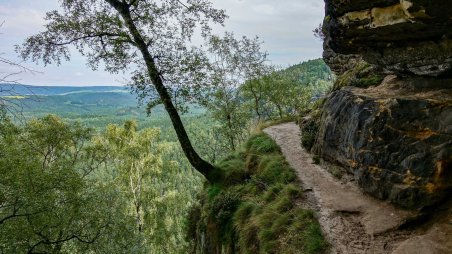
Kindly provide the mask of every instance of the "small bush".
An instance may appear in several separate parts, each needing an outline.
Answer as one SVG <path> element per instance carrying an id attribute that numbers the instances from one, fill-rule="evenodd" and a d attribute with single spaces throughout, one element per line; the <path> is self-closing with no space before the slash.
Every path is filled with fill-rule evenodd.
<path id="1" fill-rule="evenodd" d="M 250 175 L 246 172 L 244 160 L 240 158 L 240 155 L 236 154 L 234 156 L 230 156 L 228 159 L 224 159 L 219 162 L 217 166 L 218 171 L 214 176 L 215 180 L 209 179 L 212 183 L 220 183 L 224 185 L 230 185 L 244 181 Z"/>
<path id="2" fill-rule="evenodd" d="M 294 204 L 293 200 L 286 196 L 281 197 L 281 195 L 276 202 L 274 204 L 274 208 L 276 212 L 284 213 L 293 208 Z"/>
<path id="3" fill-rule="evenodd" d="M 302 145 L 307 151 L 311 150 L 315 142 L 319 127 L 318 120 L 314 119 L 310 119 L 302 125 L 301 136 L 301 141 Z"/>
<path id="4" fill-rule="evenodd" d="M 320 157 L 318 155 L 314 155 L 313 158 L 313 159 L 314 164 L 318 164 L 316 165 L 320 164 Z"/>
<path id="5" fill-rule="evenodd" d="M 218 235 L 217 238 L 222 240 L 222 243 L 230 243 L 230 242 L 234 236 L 233 220 L 232 219 L 240 203 L 240 199 L 236 193 L 225 191 L 223 191 L 213 198 L 210 204 L 210 208 L 209 209 L 210 213 L 209 217 L 215 221 L 216 227 L 218 231 Z"/>
<path id="6" fill-rule="evenodd" d="M 329 245 L 327 241 L 324 238 L 319 224 L 317 223 L 311 223 L 307 228 L 307 229 L 304 236 L 305 236 L 306 248 L 305 246 L 306 253 L 307 253 L 311 254 L 318 253 L 327 249 Z"/>
<path id="7" fill-rule="evenodd" d="M 293 200 L 296 199 L 301 198 L 302 194 L 300 187 L 293 184 L 290 184 L 286 185 L 283 191 L 283 193 L 289 197 L 289 198 Z"/>
<path id="8" fill-rule="evenodd" d="M 241 225 L 246 223 L 250 218 L 254 210 L 256 210 L 257 206 L 256 203 L 250 202 L 244 202 L 246 203 L 242 203 L 237 210 L 237 211 L 234 216 L 234 221 L 237 227 L 238 227 Z"/>
<path id="9" fill-rule="evenodd" d="M 208 196 L 209 200 L 211 200 L 220 193 L 221 193 L 222 189 L 219 185 L 215 184 L 211 186 L 207 189 L 207 198 Z"/>
<path id="10" fill-rule="evenodd" d="M 275 200 L 275 199 L 282 190 L 284 187 L 284 185 L 282 184 L 277 184 L 272 186 L 265 192 L 263 197 L 264 201 L 269 202 Z"/>
<path id="11" fill-rule="evenodd" d="M 258 164 L 260 159 L 258 154 L 249 154 L 246 156 L 245 167 L 247 171 L 248 172 L 252 174 L 256 173 L 256 171 L 254 170 L 258 169 Z"/>

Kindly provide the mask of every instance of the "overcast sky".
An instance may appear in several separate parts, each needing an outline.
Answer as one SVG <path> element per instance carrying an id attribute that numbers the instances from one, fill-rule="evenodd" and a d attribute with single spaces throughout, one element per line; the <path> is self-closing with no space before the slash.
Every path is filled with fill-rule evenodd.
<path id="1" fill-rule="evenodd" d="M 232 31 L 238 36 L 245 35 L 249 37 L 258 36 L 264 41 L 264 48 L 269 54 L 269 58 L 273 64 L 288 66 L 307 60 L 321 57 L 322 47 L 321 42 L 313 36 L 312 30 L 323 20 L 324 12 L 324 2 L 319 0 L 212 0 L 215 7 L 225 9 L 229 17 L 226 23 L 226 30 Z M 58 0 L 0 0 L 0 21 L 5 21 L 0 30 L 0 52 L 2 57 L 14 60 L 18 60 L 14 51 L 14 45 L 19 44 L 28 36 L 43 30 L 43 17 L 47 11 L 58 8 Z M 22 64 L 41 72 L 41 74 L 15 76 L 21 83 L 35 85 L 71 85 L 76 86 L 99 85 L 121 85 L 127 77 L 109 74 L 101 70 L 94 72 L 86 67 L 84 59 L 75 52 L 70 62 L 65 62 L 60 66 L 51 66 L 45 67 L 26 62 Z M 0 63 L 0 74 L 10 71 L 7 67 Z"/>

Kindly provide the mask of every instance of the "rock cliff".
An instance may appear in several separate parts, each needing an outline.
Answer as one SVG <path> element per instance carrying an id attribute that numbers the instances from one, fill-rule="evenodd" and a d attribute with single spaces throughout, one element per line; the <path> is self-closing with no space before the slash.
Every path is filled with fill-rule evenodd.
<path id="1" fill-rule="evenodd" d="M 452 23 L 452 1 L 448 0 L 442 1 L 414 0 L 358 0 L 354 1 L 336 0 L 326 0 L 326 14 L 324 27 L 328 34 L 328 46 L 337 53 L 346 54 L 360 54 L 367 62 L 381 66 L 388 72 L 392 72 L 401 75 L 442 76 L 452 76 L 452 31 L 451 27 Z"/>
<path id="2" fill-rule="evenodd" d="M 378 0 L 364 1 L 326 0 L 326 15 L 323 28 L 326 34 L 324 59 L 339 76 L 334 91 L 325 103 L 317 137 L 313 150 L 325 160 L 337 163 L 347 169 L 352 174 L 364 191 L 374 196 L 408 208 L 421 208 L 435 204 L 444 199 L 452 188 L 452 78 L 452 42 L 450 38 L 452 34 L 452 1 L 433 1 L 415 0 L 386 1 Z M 353 60 L 354 64 L 336 64 Z M 339 66 L 348 66 L 346 71 Z M 365 64 L 357 64 L 363 60 Z"/>

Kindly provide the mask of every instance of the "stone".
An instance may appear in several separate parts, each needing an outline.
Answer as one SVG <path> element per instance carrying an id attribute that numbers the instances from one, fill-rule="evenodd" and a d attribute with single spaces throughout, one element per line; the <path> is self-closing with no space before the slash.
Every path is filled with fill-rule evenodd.
<path id="1" fill-rule="evenodd" d="M 350 54 L 359 55 L 367 62 L 381 67 L 389 74 L 396 74 L 400 76 L 419 76 L 448 77 L 452 76 L 452 22 L 452 0 L 438 1 L 416 0 L 401 0 L 397 1 L 391 0 L 372 0 L 368 1 L 360 0 L 353 1 L 337 0 L 326 0 L 326 16 L 324 22 L 324 30 L 326 34 L 326 60 L 331 53 L 327 53 L 329 48 L 336 54 L 346 55 Z"/>
<path id="2" fill-rule="evenodd" d="M 358 63 L 363 61 L 361 56 L 360 55 L 352 54 L 347 55 L 341 54 L 339 54 L 335 52 L 329 47 L 328 43 L 328 39 L 326 37 L 326 39 L 323 46 L 324 49 L 323 54 L 323 58 L 324 60 L 333 72 L 337 75 L 341 75 L 345 73 L 347 71 L 354 68 L 357 64 Z"/>
<path id="3" fill-rule="evenodd" d="M 353 67 L 347 70 L 337 77 L 333 87 L 333 92 L 343 87 L 347 86 L 351 86 L 365 88 L 372 86 L 376 86 L 380 85 L 384 77 L 377 66 L 371 65 L 361 59 L 359 59 L 354 63 Z"/>
<path id="4" fill-rule="evenodd" d="M 435 214 L 437 218 L 436 219 L 431 227 L 420 235 L 415 235 L 404 241 L 390 254 L 450 254 L 452 249 L 452 225 L 446 222 L 452 218 L 452 207 L 448 203 L 449 209 L 444 213 L 438 212 Z"/>
<path id="5" fill-rule="evenodd" d="M 408 80 L 391 76 L 386 78 L 382 85 L 368 88 L 345 87 L 332 93 L 325 104 L 318 135 L 312 151 L 324 159 L 345 167 L 353 176 L 364 191 L 378 198 L 388 200 L 405 208 L 420 208 L 435 204 L 445 198 L 452 188 L 452 90 L 447 88 L 452 81 L 419 78 Z"/>

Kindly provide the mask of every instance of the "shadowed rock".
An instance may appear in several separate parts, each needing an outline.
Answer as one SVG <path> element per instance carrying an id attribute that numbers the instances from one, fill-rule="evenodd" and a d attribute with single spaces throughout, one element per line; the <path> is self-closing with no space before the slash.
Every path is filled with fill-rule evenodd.
<path id="1" fill-rule="evenodd" d="M 324 106 L 319 131 L 313 151 L 325 160 L 334 162 L 346 168 L 354 177 L 364 191 L 374 196 L 408 208 L 421 208 L 435 204 L 451 193 L 452 185 L 452 31 L 452 0 L 440 1 L 412 0 L 383 1 L 377 0 L 364 1 L 326 0 L 326 16 L 324 22 L 325 44 L 324 59 L 338 75 L 334 89 Z M 386 75 L 384 82 L 380 80 Z"/>
<path id="2" fill-rule="evenodd" d="M 452 90 L 440 87 L 446 86 L 440 82 L 435 82 L 436 88 L 432 88 L 432 81 L 428 80 L 430 88 L 421 87 L 426 84 L 420 80 L 412 81 L 400 81 L 392 79 L 377 87 L 364 89 L 347 87 L 333 93 L 325 105 L 320 128 L 313 150 L 327 160 L 335 162 L 349 170 L 365 192 L 382 199 L 387 199 L 394 203 L 410 208 L 418 208 L 430 205 L 444 198 L 452 184 Z"/>
<path id="3" fill-rule="evenodd" d="M 383 1 L 379 0 L 361 1 L 326 0 L 326 15 L 324 23 L 328 45 L 334 52 L 342 54 L 361 54 L 365 61 L 383 67 L 386 71 L 400 75 L 445 76 L 452 76 L 452 31 L 451 27 L 452 23 L 452 0 L 437 1 L 417 0 Z"/>

